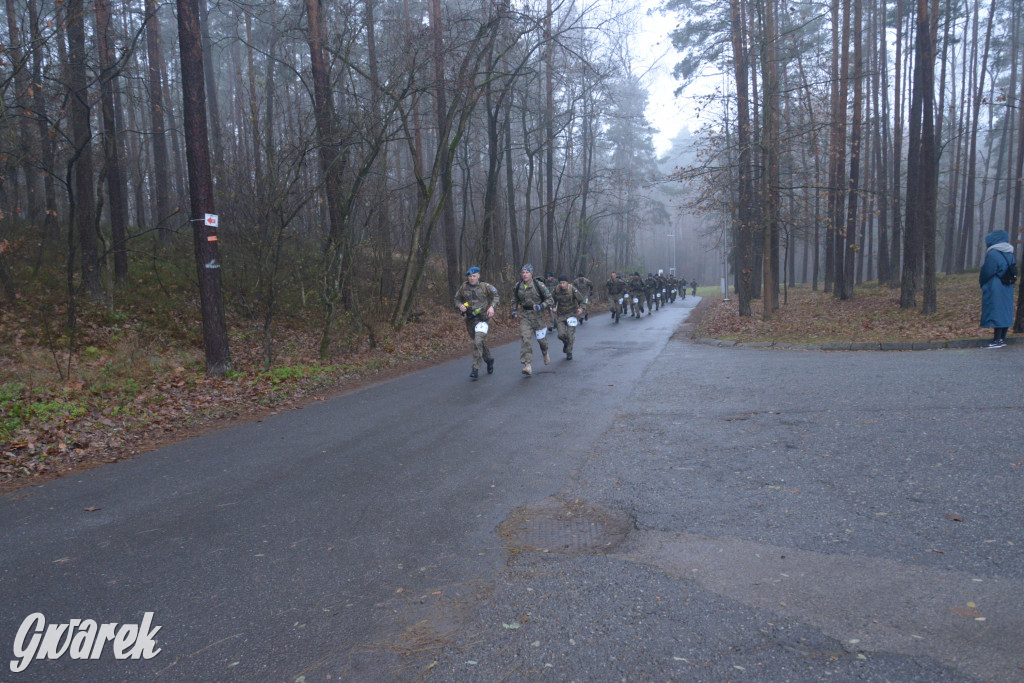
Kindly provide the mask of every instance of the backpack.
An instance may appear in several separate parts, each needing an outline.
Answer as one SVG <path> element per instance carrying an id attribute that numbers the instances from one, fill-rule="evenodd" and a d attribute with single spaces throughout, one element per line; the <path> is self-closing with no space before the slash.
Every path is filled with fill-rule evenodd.
<path id="1" fill-rule="evenodd" d="M 1015 284 L 1017 280 L 1018 274 L 1017 266 L 1015 262 L 1009 260 L 1006 254 L 1002 254 L 1008 263 L 1007 269 L 999 276 L 1002 283 L 1009 286 Z"/>
<path id="2" fill-rule="evenodd" d="M 533 279 L 532 281 L 539 296 L 540 304 L 543 305 L 543 303 L 550 295 L 548 288 L 543 282 Z M 524 282 L 521 280 L 516 283 L 514 289 L 514 293 L 521 303 L 523 302 Z"/>

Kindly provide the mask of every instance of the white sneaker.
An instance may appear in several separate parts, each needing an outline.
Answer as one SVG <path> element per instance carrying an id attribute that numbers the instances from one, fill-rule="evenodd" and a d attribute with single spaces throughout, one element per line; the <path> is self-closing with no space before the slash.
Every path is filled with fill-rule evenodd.
<path id="1" fill-rule="evenodd" d="M 527 376 L 532 375 L 532 370 L 531 365 L 528 363 L 523 366 L 522 370 L 522 374 Z"/>
<path id="2" fill-rule="evenodd" d="M 988 344 L 986 348 L 992 349 L 1001 348 L 1005 346 L 1005 342 L 1001 340 L 994 340 Z"/>

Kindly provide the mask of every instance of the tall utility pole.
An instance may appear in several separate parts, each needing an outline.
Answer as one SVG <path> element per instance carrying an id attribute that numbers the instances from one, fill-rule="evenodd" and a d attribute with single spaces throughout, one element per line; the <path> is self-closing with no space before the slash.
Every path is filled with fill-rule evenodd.
<path id="1" fill-rule="evenodd" d="M 223 376 L 232 368 L 224 315 L 216 230 L 217 220 L 208 218 L 215 214 L 212 178 L 210 163 L 204 82 L 203 58 L 197 0 L 177 0 L 178 22 L 183 99 L 183 113 L 190 200 L 190 214 L 194 240 L 194 251 L 197 267 L 207 374 L 214 376 Z"/>

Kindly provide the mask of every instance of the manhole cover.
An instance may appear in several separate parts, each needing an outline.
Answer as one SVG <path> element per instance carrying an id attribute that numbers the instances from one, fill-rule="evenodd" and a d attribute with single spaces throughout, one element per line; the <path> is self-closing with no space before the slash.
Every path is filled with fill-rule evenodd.
<path id="1" fill-rule="evenodd" d="M 628 514 L 595 506 L 579 501 L 567 502 L 555 499 L 547 499 L 541 502 L 521 507 L 513 512 L 498 530 L 509 550 L 544 552 L 562 554 L 582 554 L 607 552 L 620 545 L 634 525 L 634 520 Z"/>

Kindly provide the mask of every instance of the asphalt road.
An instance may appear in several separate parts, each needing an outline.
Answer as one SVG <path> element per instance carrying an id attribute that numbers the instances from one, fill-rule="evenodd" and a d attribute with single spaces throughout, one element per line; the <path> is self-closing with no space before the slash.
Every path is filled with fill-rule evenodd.
<path id="1" fill-rule="evenodd" d="M 469 382 L 467 358 L 0 498 L 0 680 L 57 681 L 582 680 L 893 680 L 1024 680 L 1024 405 L 1019 390 L 997 388 L 1020 380 L 1024 351 L 1015 348 L 891 353 L 723 349 L 670 339 L 694 298 L 639 320 L 596 317 L 579 330 L 573 362 L 563 361 L 555 340 L 552 366 L 534 362 L 535 377 L 520 377 L 517 343 L 496 349 L 496 374 Z M 151 611 L 160 653 L 149 660 L 115 660 L 109 647 L 98 660 L 35 661 L 20 675 L 10 671 L 16 632 L 29 614 L 42 613 L 50 624 L 78 619 L 137 624 Z M 625 537 L 609 535 L 611 518 L 628 520 Z"/>

